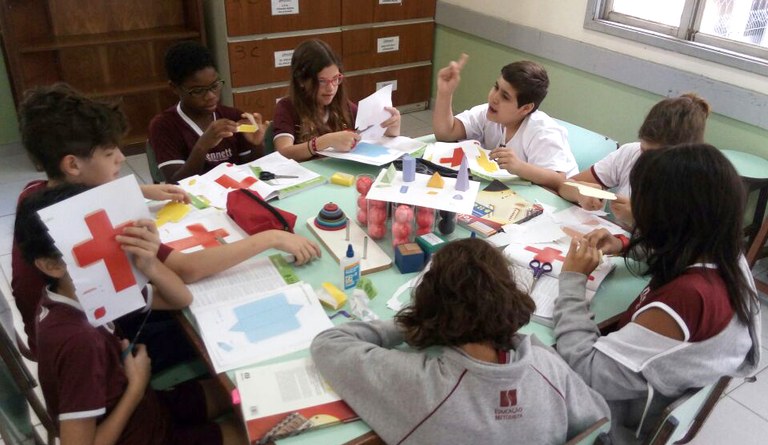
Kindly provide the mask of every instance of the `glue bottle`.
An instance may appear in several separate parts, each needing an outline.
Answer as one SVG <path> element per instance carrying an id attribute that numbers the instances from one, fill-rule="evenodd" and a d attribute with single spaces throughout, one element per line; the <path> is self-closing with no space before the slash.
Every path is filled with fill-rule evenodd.
<path id="1" fill-rule="evenodd" d="M 345 292 L 353 290 L 356 286 L 360 278 L 360 261 L 355 255 L 352 244 L 349 244 L 346 253 L 345 257 L 341 259 L 340 264 L 343 276 L 343 288 Z"/>

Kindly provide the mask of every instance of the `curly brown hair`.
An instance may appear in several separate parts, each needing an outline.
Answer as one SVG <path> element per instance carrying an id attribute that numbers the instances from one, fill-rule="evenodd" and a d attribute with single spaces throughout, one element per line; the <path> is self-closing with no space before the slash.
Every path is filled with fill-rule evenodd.
<path id="1" fill-rule="evenodd" d="M 406 342 L 415 347 L 422 348 L 435 345 L 456 346 L 478 342 L 489 342 L 497 349 L 511 349 L 512 337 L 520 327 L 528 323 L 536 305 L 527 293 L 518 288 L 509 270 L 507 261 L 499 251 L 483 240 L 470 238 L 452 242 L 435 254 L 430 267 L 413 293 L 412 303 L 395 315 L 395 321 L 403 329 Z"/>

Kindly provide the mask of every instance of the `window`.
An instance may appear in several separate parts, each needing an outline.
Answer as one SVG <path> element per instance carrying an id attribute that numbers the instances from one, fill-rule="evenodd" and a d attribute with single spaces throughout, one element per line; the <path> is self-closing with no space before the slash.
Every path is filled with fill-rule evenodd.
<path id="1" fill-rule="evenodd" d="M 585 27 L 617 35 L 686 54 L 768 75 L 768 0 L 590 0 Z"/>

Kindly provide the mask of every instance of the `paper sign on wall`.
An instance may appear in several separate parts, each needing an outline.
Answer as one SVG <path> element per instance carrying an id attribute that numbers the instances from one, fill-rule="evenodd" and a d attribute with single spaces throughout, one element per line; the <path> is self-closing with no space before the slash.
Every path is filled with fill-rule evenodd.
<path id="1" fill-rule="evenodd" d="M 376 84 L 376 90 L 379 90 L 384 87 L 388 85 L 392 85 L 392 91 L 397 91 L 397 88 L 398 82 L 395 78 L 395 80 L 386 81 L 378 82 Z"/>
<path id="2" fill-rule="evenodd" d="M 274 64 L 275 68 L 288 67 L 291 65 L 291 61 L 294 50 L 292 48 L 291 50 L 277 51 L 274 52 Z"/>
<path id="3" fill-rule="evenodd" d="M 273 16 L 278 15 L 284 15 L 299 14 L 299 0 L 271 0 L 271 11 Z"/>
<path id="4" fill-rule="evenodd" d="M 399 36 L 394 36 L 390 37 L 385 37 L 377 39 L 377 52 L 379 53 L 388 52 L 399 51 Z"/>
<path id="5" fill-rule="evenodd" d="M 115 236 L 122 233 L 123 229 L 139 219 L 152 219 L 135 177 L 131 175 L 90 190 L 38 211 L 41 219 L 48 229 L 67 266 L 68 271 L 76 287 L 76 295 L 90 323 L 97 327 L 146 305 L 140 291 L 149 281 L 134 265 L 132 257 L 124 252 L 116 241 Z"/>
<path id="6" fill-rule="evenodd" d="M 402 0 L 379 0 L 379 4 L 381 5 L 392 4 L 402 4 Z"/>

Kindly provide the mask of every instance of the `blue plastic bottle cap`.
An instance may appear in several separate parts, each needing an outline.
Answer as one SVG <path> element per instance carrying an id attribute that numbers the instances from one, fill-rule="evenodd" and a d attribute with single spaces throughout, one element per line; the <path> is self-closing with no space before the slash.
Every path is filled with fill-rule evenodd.
<path id="1" fill-rule="evenodd" d="M 346 255 L 347 258 L 353 258 L 354 256 L 354 252 L 352 244 L 348 244 Z"/>

